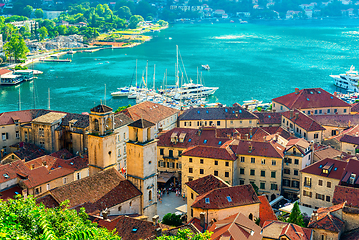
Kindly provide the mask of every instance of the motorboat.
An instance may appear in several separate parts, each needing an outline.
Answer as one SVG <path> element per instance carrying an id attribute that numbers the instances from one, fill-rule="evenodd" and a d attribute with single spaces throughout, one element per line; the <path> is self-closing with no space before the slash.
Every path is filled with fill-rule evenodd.
<path id="1" fill-rule="evenodd" d="M 202 69 L 206 70 L 210 70 L 210 68 L 208 64 L 206 65 L 202 65 Z"/>
<path id="2" fill-rule="evenodd" d="M 125 97 L 130 95 L 131 94 L 136 92 L 136 87 L 125 87 L 121 88 L 118 88 L 118 91 L 114 92 L 111 93 L 111 96 L 116 97 Z"/>
<path id="3" fill-rule="evenodd" d="M 206 97 L 210 95 L 213 95 L 218 89 L 218 87 L 206 87 L 201 84 L 194 84 L 190 79 L 190 83 L 186 83 L 181 86 L 183 87 L 178 88 L 176 94 L 174 95 L 174 99 L 176 100 L 193 99 Z"/>
<path id="4" fill-rule="evenodd" d="M 330 75 L 334 80 L 334 85 L 340 88 L 344 89 L 349 92 L 359 92 L 358 86 L 359 78 L 358 71 L 356 71 L 354 66 L 353 65 L 349 68 L 351 69 L 344 74 L 334 75 Z"/>

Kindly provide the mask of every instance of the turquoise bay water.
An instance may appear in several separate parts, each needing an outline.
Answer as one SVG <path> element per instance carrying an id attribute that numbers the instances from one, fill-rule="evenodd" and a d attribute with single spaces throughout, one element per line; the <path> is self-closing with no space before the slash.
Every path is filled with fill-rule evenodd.
<path id="1" fill-rule="evenodd" d="M 66 55 L 62 58 L 73 58 L 71 63 L 36 63 L 33 68 L 45 72 L 32 83 L 27 82 L 15 87 L 0 87 L 0 112 L 18 110 L 19 104 L 19 89 L 21 93 L 21 109 L 40 108 L 48 108 L 48 89 L 50 89 L 51 109 L 79 113 L 87 111 L 104 99 L 105 83 L 107 90 L 106 104 L 115 109 L 119 106 L 136 103 L 126 98 L 112 98 L 110 92 L 135 82 L 135 75 L 136 58 L 138 62 L 137 78 L 140 83 L 148 60 L 148 82 L 152 87 L 154 67 L 156 64 L 156 88 L 162 85 L 164 74 L 167 68 L 167 84 L 174 84 L 176 56 L 176 45 L 178 45 L 188 77 L 197 80 L 197 66 L 200 72 L 202 64 L 209 64 L 211 70 L 202 72 L 203 79 L 207 86 L 216 86 L 220 89 L 208 100 L 229 105 L 253 98 L 268 102 L 273 98 L 291 92 L 296 88 L 320 87 L 332 93 L 336 90 L 329 75 L 343 73 L 352 65 L 358 66 L 358 54 L 359 20 L 319 20 L 315 22 L 297 21 L 262 22 L 246 24 L 233 23 L 221 24 L 191 24 L 175 25 L 159 33 L 155 33 L 152 40 L 142 45 L 128 49 L 111 49 L 90 53 L 77 53 L 72 56 Z"/>

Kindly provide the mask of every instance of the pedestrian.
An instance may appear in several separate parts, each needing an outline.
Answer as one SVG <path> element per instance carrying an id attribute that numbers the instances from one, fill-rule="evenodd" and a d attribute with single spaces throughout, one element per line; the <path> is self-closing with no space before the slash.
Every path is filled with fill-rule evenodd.
<path id="1" fill-rule="evenodd" d="M 183 196 L 183 201 L 185 201 L 185 194 L 183 192 L 182 198 Z"/>

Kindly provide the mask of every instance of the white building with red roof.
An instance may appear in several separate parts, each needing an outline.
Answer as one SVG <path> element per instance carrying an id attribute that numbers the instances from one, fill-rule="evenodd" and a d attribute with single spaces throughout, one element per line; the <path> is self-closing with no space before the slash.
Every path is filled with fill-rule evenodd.
<path id="1" fill-rule="evenodd" d="M 350 112 L 351 105 L 324 90 L 320 88 L 312 88 L 300 90 L 296 87 L 295 92 L 279 97 L 272 99 L 272 107 L 273 111 L 279 112 L 283 112 L 291 110 L 297 109 L 309 115 L 342 114 L 349 114 Z"/>

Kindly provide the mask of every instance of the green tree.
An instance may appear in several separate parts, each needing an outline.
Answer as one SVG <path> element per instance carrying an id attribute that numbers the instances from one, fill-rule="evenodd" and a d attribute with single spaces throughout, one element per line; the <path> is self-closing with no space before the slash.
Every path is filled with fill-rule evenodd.
<path id="1" fill-rule="evenodd" d="M 64 25 L 59 26 L 57 28 L 57 32 L 58 30 L 59 35 L 66 35 L 68 31 L 67 32 L 67 27 Z"/>
<path id="2" fill-rule="evenodd" d="M 143 17 L 139 15 L 132 15 L 129 20 L 129 28 L 132 29 L 136 29 L 138 24 L 139 24 L 139 23 L 144 21 Z"/>
<path id="3" fill-rule="evenodd" d="M 168 213 L 163 217 L 162 222 L 162 223 L 167 225 L 174 226 L 178 226 L 182 225 L 182 221 L 179 215 L 177 215 L 172 213 Z"/>
<path id="4" fill-rule="evenodd" d="M 68 29 L 68 34 L 71 35 L 79 33 L 78 32 L 78 28 L 75 26 L 69 26 Z"/>
<path id="5" fill-rule="evenodd" d="M 161 26 L 167 26 L 168 24 L 169 23 L 163 20 L 159 20 L 157 23 Z"/>
<path id="6" fill-rule="evenodd" d="M 85 239 L 108 240 L 120 240 L 120 237 L 104 228 L 99 228 L 89 220 L 84 208 L 81 208 L 78 214 L 75 210 L 68 210 L 68 201 L 63 202 L 60 207 L 54 208 L 47 208 L 42 204 L 37 205 L 35 199 L 31 196 L 25 199 L 19 196 L 15 200 L 11 199 L 7 201 L 0 200 L 0 239 L 7 239 L 38 240 L 43 239 L 55 240 L 70 239 Z"/>
<path id="7" fill-rule="evenodd" d="M 29 5 L 28 5 L 23 9 L 23 13 L 26 17 L 30 17 L 33 11 L 33 7 Z"/>
<path id="8" fill-rule="evenodd" d="M 41 27 L 38 31 L 38 32 L 40 35 L 40 41 L 43 41 L 48 35 L 48 31 L 47 31 L 46 27 Z"/>
<path id="9" fill-rule="evenodd" d="M 258 192 L 259 188 L 258 187 L 255 183 L 251 183 L 252 186 L 256 194 L 259 195 Z"/>
<path id="10" fill-rule="evenodd" d="M 126 106 L 122 106 L 118 108 L 115 112 L 116 113 L 117 113 L 126 109 L 132 106 L 130 104 Z"/>
<path id="11" fill-rule="evenodd" d="M 191 233 L 189 229 L 179 229 L 176 235 L 177 236 L 162 236 L 157 238 L 157 240 L 190 240 L 188 239 L 195 240 L 209 240 L 211 236 L 212 233 L 207 231 L 203 233 L 195 234 Z"/>
<path id="12" fill-rule="evenodd" d="M 24 39 L 20 36 L 16 34 L 10 38 L 10 39 L 4 46 L 4 50 L 7 56 L 10 57 L 10 56 L 14 57 L 14 58 L 16 62 L 21 58 L 26 59 L 26 55 L 29 51 L 29 50 L 26 45 Z"/>
<path id="13" fill-rule="evenodd" d="M 35 13 L 36 18 L 43 18 L 44 14 L 43 10 L 40 8 L 38 9 L 36 9 L 34 15 Z"/>
<path id="14" fill-rule="evenodd" d="M 117 12 L 117 14 L 120 18 L 127 19 L 131 19 L 129 18 L 133 15 L 132 14 L 129 7 L 125 6 L 123 6 L 119 8 Z"/>
<path id="15" fill-rule="evenodd" d="M 299 208 L 299 206 L 298 202 L 295 202 L 290 215 L 287 221 L 287 222 L 291 223 L 296 224 L 302 227 L 306 227 L 304 225 L 303 217 Z"/>

